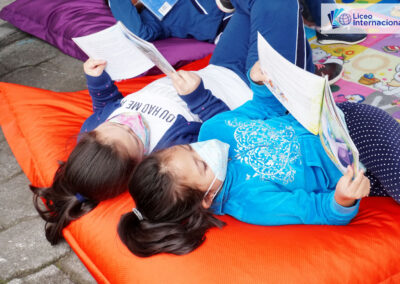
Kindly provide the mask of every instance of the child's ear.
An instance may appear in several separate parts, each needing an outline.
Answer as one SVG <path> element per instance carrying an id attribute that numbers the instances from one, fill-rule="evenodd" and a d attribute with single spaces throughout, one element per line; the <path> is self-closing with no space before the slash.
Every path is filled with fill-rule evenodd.
<path id="1" fill-rule="evenodd" d="M 211 205 L 213 200 L 208 196 L 207 196 L 202 200 L 202 204 L 203 208 L 207 209 L 210 208 Z"/>

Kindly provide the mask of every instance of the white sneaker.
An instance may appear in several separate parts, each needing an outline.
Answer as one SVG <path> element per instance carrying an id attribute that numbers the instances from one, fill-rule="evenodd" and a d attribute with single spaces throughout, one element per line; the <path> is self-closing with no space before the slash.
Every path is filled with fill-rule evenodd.
<path id="1" fill-rule="evenodd" d="M 231 0 L 215 0 L 216 2 L 216 4 L 220 10 L 226 13 L 232 13 L 236 10 L 230 1 Z"/>

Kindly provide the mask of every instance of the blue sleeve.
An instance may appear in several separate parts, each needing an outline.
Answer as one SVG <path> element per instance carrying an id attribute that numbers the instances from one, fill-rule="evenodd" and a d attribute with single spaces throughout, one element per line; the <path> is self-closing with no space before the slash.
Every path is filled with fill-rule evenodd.
<path id="1" fill-rule="evenodd" d="M 253 120 L 259 120 L 257 119 L 266 120 L 275 117 L 282 116 L 287 114 L 287 110 L 275 97 L 269 90 L 265 85 L 259 85 L 253 82 L 250 78 L 248 72 L 248 78 L 250 82 L 250 87 L 253 92 L 253 99 L 247 102 L 241 106 L 234 110 L 217 115 L 213 121 L 214 123 L 218 120 L 222 121 L 236 117 L 241 117 Z"/>
<path id="2" fill-rule="evenodd" d="M 169 37 L 169 34 L 165 34 L 161 25 L 160 21 L 154 16 L 145 8 L 140 14 L 130 0 L 110 0 L 110 6 L 112 13 L 114 17 L 117 21 L 121 21 L 131 32 L 143 39 L 148 41 L 152 41 L 158 39 Z"/>
<path id="3" fill-rule="evenodd" d="M 178 116 L 175 122 L 168 130 L 156 146 L 153 151 L 157 151 L 160 150 L 177 145 L 188 144 L 195 142 L 197 142 L 198 138 L 199 131 L 202 124 L 201 122 L 188 122 L 182 115 L 178 115 Z"/>
<path id="4" fill-rule="evenodd" d="M 272 192 L 263 188 L 261 184 L 259 187 L 252 187 L 245 190 L 240 190 L 233 199 L 230 195 L 230 199 L 224 206 L 224 210 L 227 214 L 231 215 L 240 220 L 249 223 L 261 225 L 309 224 L 347 225 L 358 212 L 359 204 L 359 200 L 353 207 L 344 207 L 338 204 L 334 198 L 334 192 L 318 193 L 309 192 L 299 189 L 292 192 Z"/>
<path id="5" fill-rule="evenodd" d="M 198 115 L 203 122 L 222 112 L 229 111 L 229 107 L 221 100 L 217 98 L 212 94 L 210 90 L 206 89 L 205 88 L 202 80 L 197 89 L 190 94 L 186 95 L 180 97 L 185 101 L 191 112 Z"/>
<path id="6" fill-rule="evenodd" d="M 252 81 L 249 75 L 250 71 L 247 74 L 250 83 L 250 87 L 253 92 L 253 99 L 249 101 L 242 106 L 238 108 L 235 112 L 240 113 L 246 115 L 250 119 L 260 119 L 264 120 L 275 117 L 285 115 L 287 112 L 286 108 L 280 103 L 265 85 L 259 85 Z"/>
<path id="7" fill-rule="evenodd" d="M 107 104 L 112 103 L 123 98 L 123 97 L 114 83 L 106 72 L 103 72 L 100 76 L 94 77 L 87 75 L 86 76 L 89 93 L 92 99 L 93 109 L 94 112 L 101 112 Z"/>

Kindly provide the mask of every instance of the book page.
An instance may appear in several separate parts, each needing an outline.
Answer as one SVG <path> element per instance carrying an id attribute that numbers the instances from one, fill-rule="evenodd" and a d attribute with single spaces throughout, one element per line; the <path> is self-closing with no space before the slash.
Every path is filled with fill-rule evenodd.
<path id="1" fill-rule="evenodd" d="M 316 135 L 318 135 L 321 110 L 321 105 L 325 83 L 325 79 L 298 67 L 289 61 L 272 48 L 268 42 L 263 37 L 259 32 L 258 34 L 258 51 L 261 68 L 269 80 L 265 84 L 268 88 L 286 108 L 307 130 Z"/>
<path id="2" fill-rule="evenodd" d="M 90 57 L 96 59 L 106 60 L 107 64 L 105 70 L 113 80 L 120 80 L 135 77 L 145 72 L 154 66 L 153 62 L 142 53 L 122 32 L 120 26 L 117 24 L 101 31 L 90 35 L 74 38 L 73 41 Z"/>
<path id="3" fill-rule="evenodd" d="M 161 71 L 167 75 L 171 74 L 176 72 L 174 68 L 171 65 L 153 44 L 142 39 L 131 32 L 120 22 L 116 23 L 120 28 L 125 36 L 133 43 L 138 50 L 139 50 L 157 66 Z"/>
<path id="4" fill-rule="evenodd" d="M 346 169 L 348 165 L 353 166 L 355 176 L 359 170 L 359 154 L 357 149 L 351 139 L 341 115 L 339 115 L 338 110 L 333 98 L 328 81 L 326 78 L 325 93 L 322 105 L 320 129 L 319 131 L 321 143 L 328 155 L 339 170 L 344 174 L 346 173 Z"/>
<path id="5" fill-rule="evenodd" d="M 141 3 L 150 11 L 161 21 L 170 11 L 177 2 L 179 0 L 140 0 Z M 187 1 L 189 0 L 185 0 L 183 1 Z"/>

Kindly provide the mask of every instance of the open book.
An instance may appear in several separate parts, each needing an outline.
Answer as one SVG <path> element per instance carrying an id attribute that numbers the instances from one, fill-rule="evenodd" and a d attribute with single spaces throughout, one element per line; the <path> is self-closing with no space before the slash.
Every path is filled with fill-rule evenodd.
<path id="1" fill-rule="evenodd" d="M 161 21 L 173 7 L 177 2 L 179 0 L 140 0 L 141 3 L 150 11 Z"/>
<path id="2" fill-rule="evenodd" d="M 333 162 L 342 173 L 345 173 L 348 165 L 352 165 L 356 175 L 359 169 L 359 154 L 357 149 L 350 137 L 342 113 L 337 107 L 334 101 L 328 81 L 327 77 L 323 78 L 298 67 L 279 54 L 276 50 L 273 49 L 260 33 L 258 35 L 258 51 L 261 68 L 269 80 L 264 83 L 275 96 L 297 120 L 303 126 L 312 133 L 319 136 L 322 144 L 326 152 Z"/>
<path id="3" fill-rule="evenodd" d="M 107 61 L 106 71 L 113 80 L 120 80 L 135 77 L 147 71 L 155 65 L 163 72 L 167 75 L 176 71 L 175 70 L 153 44 L 138 37 L 129 31 L 121 22 L 117 22 L 115 25 L 96 33 L 81 37 L 73 38 L 73 40 L 90 58 L 105 60 Z"/>

